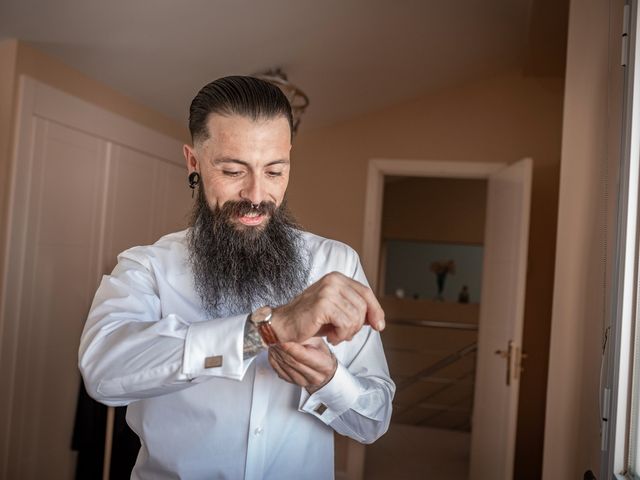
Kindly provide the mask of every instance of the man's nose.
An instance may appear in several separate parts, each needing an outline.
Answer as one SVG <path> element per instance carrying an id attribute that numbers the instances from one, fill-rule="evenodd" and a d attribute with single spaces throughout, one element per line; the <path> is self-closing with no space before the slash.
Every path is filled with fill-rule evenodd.
<path id="1" fill-rule="evenodd" d="M 260 204 L 264 200 L 266 195 L 264 186 L 260 180 L 261 179 L 251 176 L 247 181 L 240 193 L 240 198 L 248 200 L 253 204 Z"/>

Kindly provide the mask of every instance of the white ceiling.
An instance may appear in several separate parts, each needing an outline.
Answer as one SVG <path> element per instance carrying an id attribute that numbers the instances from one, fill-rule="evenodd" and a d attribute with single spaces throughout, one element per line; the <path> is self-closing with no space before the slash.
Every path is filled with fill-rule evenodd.
<path id="1" fill-rule="evenodd" d="M 338 122 L 358 114 L 415 97 L 447 83 L 456 83 L 495 71 L 522 66 L 528 32 L 530 0 L 108 0 L 0 0 L 0 38 L 14 37 L 25 41 L 139 101 L 181 122 L 185 121 L 190 100 L 201 86 L 218 77 L 231 74 L 249 74 L 281 66 L 291 79 L 309 95 L 311 103 L 301 125 L 302 129 Z"/>

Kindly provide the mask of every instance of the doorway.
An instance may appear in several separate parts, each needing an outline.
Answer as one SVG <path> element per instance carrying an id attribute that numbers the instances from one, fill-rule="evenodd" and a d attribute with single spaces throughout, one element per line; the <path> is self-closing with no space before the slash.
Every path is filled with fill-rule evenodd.
<path id="1" fill-rule="evenodd" d="M 468 479 L 480 297 L 487 186 L 487 179 L 471 179 L 385 176 L 384 181 L 378 285 L 377 295 L 386 313 L 388 327 L 382 334 L 386 355 L 396 386 L 393 415 L 388 433 L 368 449 L 365 478 L 389 478 L 394 472 L 399 478 Z M 388 466 L 381 458 L 395 458 L 394 466 Z"/>
<path id="2" fill-rule="evenodd" d="M 449 337 L 448 343 L 457 347 L 437 360 L 433 356 L 426 366 L 418 368 L 416 359 L 404 361 L 409 365 L 390 365 L 398 387 L 395 420 L 421 423 L 420 427 L 409 425 L 391 428 L 386 441 L 400 443 L 404 454 L 413 449 L 424 454 L 430 447 L 435 450 L 450 447 L 456 452 L 451 463 L 459 469 L 443 473 L 443 478 L 486 478 L 505 479 L 512 478 L 521 353 L 521 349 L 532 161 L 525 159 L 511 165 L 484 163 L 385 160 L 372 160 L 369 165 L 364 240 L 363 264 L 375 292 L 379 294 L 387 313 L 388 336 L 402 325 L 415 331 L 410 337 L 414 345 L 391 348 L 413 348 L 412 355 L 433 355 L 436 346 L 444 346 L 443 340 L 432 343 L 438 335 Z M 484 190 L 485 201 L 475 199 L 473 207 L 484 206 L 486 219 L 481 226 L 483 249 L 480 304 L 460 300 L 471 293 L 455 292 L 454 301 L 447 302 L 442 285 L 437 280 L 437 270 L 447 269 L 450 258 L 433 259 L 429 265 L 437 283 L 438 292 L 435 298 L 419 298 L 426 293 L 406 290 L 403 285 L 384 285 L 394 281 L 386 263 L 394 246 L 383 240 L 384 188 L 399 182 L 410 182 L 399 187 L 406 198 L 411 182 L 418 183 L 426 180 L 435 191 L 440 186 L 440 197 L 463 198 L 455 194 L 455 185 L 469 188 L 470 184 Z M 424 393 L 424 384 L 433 384 L 435 374 L 450 397 L 457 397 L 458 405 L 442 405 L 428 397 L 439 388 L 430 385 L 431 393 Z M 430 440 L 414 430 L 425 426 L 442 430 Z M 384 439 L 369 448 L 374 462 L 379 456 L 373 450 L 385 447 Z M 416 334 L 416 328 L 444 331 L 449 334 Z M 427 235 L 442 242 L 440 227 Z M 428 471 L 414 465 L 416 479 Z M 421 223 L 415 212 L 408 223 Z M 423 415 L 425 409 L 437 410 L 438 414 Z M 441 206 L 435 215 L 443 215 L 446 209 Z M 448 461 L 442 452 L 437 459 Z M 426 343 L 415 343 L 422 336 Z M 420 205 L 424 210 L 435 205 Z M 430 426 L 438 417 L 440 424 Z M 449 375 L 441 376 L 449 368 Z"/>

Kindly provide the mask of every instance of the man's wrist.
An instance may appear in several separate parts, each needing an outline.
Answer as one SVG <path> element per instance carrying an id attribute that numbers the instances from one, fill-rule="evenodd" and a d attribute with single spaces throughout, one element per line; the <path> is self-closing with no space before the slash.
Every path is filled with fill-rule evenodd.
<path id="1" fill-rule="evenodd" d="M 249 315 L 245 323 L 243 345 L 243 359 L 246 360 L 255 356 L 260 352 L 268 348 L 261 336 L 257 326 L 251 321 L 251 315 Z"/>
<path id="2" fill-rule="evenodd" d="M 272 315 L 270 320 L 270 324 L 271 328 L 279 340 L 280 343 L 284 343 L 297 340 L 287 334 L 285 327 L 284 329 L 285 324 L 284 320 L 285 318 L 283 310 L 282 312 L 282 307 L 277 307 L 272 309 Z"/>
<path id="3" fill-rule="evenodd" d="M 280 343 L 281 340 L 272 325 L 273 317 L 273 310 L 267 306 L 259 308 L 251 314 L 250 319 L 251 321 L 257 329 L 264 343 L 268 347 Z"/>

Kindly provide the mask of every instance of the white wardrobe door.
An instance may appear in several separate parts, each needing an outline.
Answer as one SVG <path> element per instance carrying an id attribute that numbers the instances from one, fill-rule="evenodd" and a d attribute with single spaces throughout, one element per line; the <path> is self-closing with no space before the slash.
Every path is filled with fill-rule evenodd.
<path id="1" fill-rule="evenodd" d="M 123 146 L 110 144 L 109 153 L 109 176 L 107 200 L 107 209 L 104 242 L 104 257 L 103 273 L 109 273 L 115 265 L 117 254 L 128 248 L 137 245 L 145 245 L 156 241 L 154 224 L 155 198 L 157 188 L 158 166 L 159 160 L 152 156 Z"/>
<path id="2" fill-rule="evenodd" d="M 0 305 L 0 375 L 4 388 L 0 390 L 0 478 L 33 479 L 72 479 L 75 471 L 75 453 L 70 450 L 80 376 L 77 369 L 77 354 L 80 335 L 95 291 L 102 274 L 111 272 L 118 253 L 132 246 L 151 243 L 164 234 L 185 228 L 192 196 L 186 181 L 187 172 L 180 160 L 180 142 L 26 77 L 21 79 L 16 151 L 14 159 L 15 177 L 12 181 L 9 246 L 5 272 L 4 305 Z"/>
<path id="3" fill-rule="evenodd" d="M 76 376 L 68 373 L 77 371 L 77 346 L 88 308 L 96 286 L 98 252 L 106 162 L 104 141 L 68 127 L 34 117 L 36 127 L 33 142 L 32 178 L 28 205 L 16 205 L 17 213 L 28 217 L 25 249 L 24 284 L 20 300 L 19 335 L 14 396 L 14 424 L 11 458 L 20 460 L 12 465 L 10 478 L 32 478 L 67 479 L 72 477 L 75 466 L 70 448 L 78 385 Z"/>

